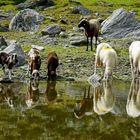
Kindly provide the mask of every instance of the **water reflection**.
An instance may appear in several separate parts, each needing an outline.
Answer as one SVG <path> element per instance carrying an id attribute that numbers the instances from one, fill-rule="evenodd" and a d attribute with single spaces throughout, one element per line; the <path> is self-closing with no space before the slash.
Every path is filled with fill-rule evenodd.
<path id="1" fill-rule="evenodd" d="M 48 103 L 53 102 L 56 100 L 57 96 L 56 83 L 56 81 L 47 81 L 47 85 L 45 93 L 46 102 Z"/>
<path id="2" fill-rule="evenodd" d="M 17 107 L 17 103 L 20 102 L 16 100 L 18 100 L 18 92 L 19 94 L 21 87 L 21 83 L 20 85 L 19 83 L 17 87 L 17 83 L 10 83 L 12 84 L 4 83 L 0 83 L 0 103 L 6 103 L 8 106 L 9 107 L 13 109 L 15 109 Z"/>
<path id="3" fill-rule="evenodd" d="M 139 98 L 137 93 L 133 96 L 129 94 L 129 97 L 128 95 L 130 86 L 129 83 L 125 83 L 120 81 L 113 81 L 113 84 L 108 82 L 102 82 L 99 87 L 95 87 L 89 86 L 88 82 L 73 81 L 69 82 L 63 81 L 52 82 L 42 81 L 35 83 L 29 80 L 29 83 L 0 84 L 0 131 L 0 138 L 3 139 L 34 139 L 76 139 L 83 140 L 103 139 L 110 140 L 114 138 L 118 140 L 127 139 L 139 139 L 140 117 L 135 118 L 131 118 L 127 115 L 126 110 L 126 102 L 130 103 L 129 102 L 133 97 L 137 102 L 137 106 L 139 106 L 138 103 Z M 132 84 L 130 92 L 138 90 L 140 82 L 137 86 Z M 108 113 L 116 108 L 118 108 L 120 114 Z M 27 98 L 33 102 L 29 108 L 26 103 L 26 102 Z M 14 110 L 10 108 L 12 103 Z M 129 100 L 127 102 L 127 95 Z M 51 102 L 57 101 L 57 102 L 53 103 Z M 115 101 L 115 107 L 113 106 Z M 8 101 L 10 98 L 10 103 Z M 134 89 L 132 88 L 134 85 Z"/>
<path id="4" fill-rule="evenodd" d="M 3 101 L 7 103 L 7 104 L 10 108 L 14 108 L 14 100 L 15 98 L 14 93 L 12 89 L 12 86 L 11 85 L 7 85 L 0 83 L 0 87 L 1 101 Z"/>
<path id="5" fill-rule="evenodd" d="M 37 80 L 30 80 L 28 84 L 26 85 L 28 85 L 27 88 L 26 99 L 25 100 L 27 101 L 25 101 L 28 108 L 32 108 L 30 107 L 37 105 L 37 103 L 39 99 L 39 81 Z"/>
<path id="6" fill-rule="evenodd" d="M 77 102 L 75 107 L 74 112 L 75 117 L 79 119 L 83 117 L 85 115 L 92 115 L 93 113 L 93 95 L 90 95 L 90 87 L 89 85 L 88 92 L 86 92 L 86 87 L 85 90 L 84 95 L 82 100 L 79 102 Z"/>
<path id="7" fill-rule="evenodd" d="M 95 87 L 95 91 L 93 95 L 95 96 L 93 96 L 94 102 L 94 110 L 97 114 L 102 115 L 107 113 L 111 111 L 112 111 L 114 104 L 115 100 L 114 95 L 112 92 L 112 82 L 110 81 L 103 81 L 102 84 L 97 87 Z"/>
<path id="8" fill-rule="evenodd" d="M 136 80 L 132 80 L 129 93 L 128 95 L 126 107 L 127 114 L 132 117 L 138 117 L 140 114 L 140 79 L 134 79 Z"/>

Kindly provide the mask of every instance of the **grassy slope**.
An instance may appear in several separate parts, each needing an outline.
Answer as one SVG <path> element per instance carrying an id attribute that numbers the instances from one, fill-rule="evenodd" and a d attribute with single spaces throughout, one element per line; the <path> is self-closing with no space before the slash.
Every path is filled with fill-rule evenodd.
<path id="1" fill-rule="evenodd" d="M 79 78 L 84 78 L 89 75 L 93 73 L 93 61 L 94 57 L 93 56 L 93 52 L 88 52 L 88 54 L 85 50 L 85 46 L 84 46 L 77 48 L 68 48 L 66 49 L 61 46 L 56 46 L 58 47 L 52 46 L 45 46 L 45 51 L 42 53 L 42 57 L 45 57 L 48 52 L 52 50 L 55 50 L 59 55 L 60 59 L 62 63 L 61 67 L 64 71 L 58 70 L 61 75 L 69 76 L 73 76 Z M 123 8 L 129 10 L 133 10 L 137 12 L 136 18 L 140 19 L 140 11 L 139 7 L 140 3 L 138 0 L 127 0 L 123 1 L 117 0 L 87 0 L 76 0 L 82 3 L 85 7 L 91 9 L 93 12 L 93 14 L 97 12 L 101 15 L 104 19 L 110 15 L 112 11 L 118 8 Z M 44 17 L 49 16 L 51 16 L 57 19 L 57 23 L 59 23 L 59 19 L 71 10 L 72 6 L 73 7 L 77 5 L 74 3 L 68 2 L 68 0 L 56 0 L 54 1 L 55 5 L 55 8 L 50 8 L 44 11 L 39 11 Z M 128 50 L 126 47 L 122 46 L 118 46 L 116 49 L 119 56 L 120 65 L 117 69 L 116 76 L 118 78 L 125 79 L 126 77 L 125 76 L 121 77 L 119 71 L 121 69 L 127 74 L 129 70 L 127 70 L 128 63 Z M 1 35 L 5 36 L 6 39 L 14 39 L 18 40 L 22 38 L 25 38 L 31 40 L 37 45 L 44 45 L 32 35 L 28 33 L 22 32 L 17 32 L 9 31 L 11 32 L 6 32 L 0 33 Z M 79 23 L 80 14 L 69 14 L 65 17 L 68 22 L 68 25 L 60 25 L 67 31 L 71 29 L 72 29 L 73 25 L 77 25 L 78 21 Z M 47 25 L 54 22 L 52 22 L 46 19 L 42 24 L 37 34 L 40 35 L 40 31 Z M 24 50 L 27 51 L 30 49 L 32 43 L 29 41 L 22 44 Z M 9 24 L 9 20 L 0 22 L 0 24 Z M 6 5 L 1 7 L 0 8 L 1 9 L 6 9 L 10 8 Z M 14 13 L 19 12 L 15 10 L 13 5 L 12 4 L 13 10 Z M 11 0 L 12 1 L 8 1 L 10 5 L 14 2 Z M 44 64 L 42 69 L 46 69 Z M 76 68 L 74 64 L 76 61 Z M 1 3 L 4 0 L 0 0 Z M 79 73 L 79 70 L 83 72 Z M 126 67 L 126 69 L 123 68 Z"/>

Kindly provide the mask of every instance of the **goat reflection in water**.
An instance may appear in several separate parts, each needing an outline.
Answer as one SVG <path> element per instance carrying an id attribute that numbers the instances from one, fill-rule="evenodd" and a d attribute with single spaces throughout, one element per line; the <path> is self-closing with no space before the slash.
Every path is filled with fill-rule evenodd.
<path id="1" fill-rule="evenodd" d="M 102 115 L 107 113 L 113 110 L 115 100 L 114 95 L 112 92 L 112 85 L 111 81 L 103 81 L 102 85 L 99 86 L 95 88 L 95 93 L 92 95 L 94 95 L 93 97 L 94 107 L 93 105 L 94 111 L 95 112 L 99 115 Z"/>
<path id="2" fill-rule="evenodd" d="M 37 80 L 30 80 L 27 88 L 26 100 L 26 104 L 28 107 L 29 108 L 36 105 L 38 100 L 39 100 L 39 81 Z"/>
<path id="3" fill-rule="evenodd" d="M 12 90 L 13 85 L 12 84 L 8 84 L 10 85 L 0 83 L 0 102 L 4 102 L 2 101 L 6 102 L 9 107 L 13 109 L 15 104 L 14 105 L 15 100 L 14 102 L 15 98 L 15 95 L 13 89 Z"/>
<path id="4" fill-rule="evenodd" d="M 132 80 L 129 93 L 128 95 L 126 107 L 127 114 L 132 117 L 138 117 L 140 114 L 140 79 L 134 79 L 136 80 Z"/>
<path id="5" fill-rule="evenodd" d="M 113 109 L 115 101 L 114 94 L 112 92 L 112 85 L 111 81 L 103 81 L 101 84 L 96 87 L 94 87 L 94 91 L 92 95 L 90 95 L 90 89 L 89 87 L 88 92 L 86 95 L 86 90 L 85 90 L 83 99 L 79 102 L 81 103 L 76 103 L 76 108 L 74 109 L 74 113 L 75 117 L 79 119 L 83 117 L 85 115 L 92 115 L 93 113 L 94 112 L 98 114 L 98 115 L 102 115 L 107 113 L 111 111 L 113 111 Z"/>
<path id="6" fill-rule="evenodd" d="M 81 119 L 83 116 L 88 115 L 92 115 L 93 113 L 93 95 L 90 95 L 90 88 L 89 86 L 88 93 L 86 92 L 86 88 L 85 90 L 83 98 L 78 104 L 77 102 L 74 110 L 74 114 L 76 118 Z"/>
<path id="7" fill-rule="evenodd" d="M 55 101 L 55 100 L 57 97 L 57 91 L 55 87 L 56 87 L 56 81 L 47 81 L 47 85 L 45 93 L 46 97 L 46 102 L 49 103 Z"/>

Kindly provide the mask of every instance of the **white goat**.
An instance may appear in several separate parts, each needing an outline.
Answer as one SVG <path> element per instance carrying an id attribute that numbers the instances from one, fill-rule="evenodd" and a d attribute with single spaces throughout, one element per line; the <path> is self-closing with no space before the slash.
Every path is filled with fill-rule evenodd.
<path id="1" fill-rule="evenodd" d="M 140 41 L 136 41 L 132 42 L 132 43 L 129 48 L 129 55 L 131 67 L 132 77 L 134 79 L 140 75 Z"/>
<path id="2" fill-rule="evenodd" d="M 112 73 L 113 69 L 117 63 L 117 56 L 116 52 L 109 44 L 105 43 L 100 43 L 97 47 L 96 51 L 95 64 L 95 74 L 96 72 L 96 66 L 103 66 L 105 67 L 104 78 L 106 80 L 108 80 L 111 76 L 112 78 Z"/>

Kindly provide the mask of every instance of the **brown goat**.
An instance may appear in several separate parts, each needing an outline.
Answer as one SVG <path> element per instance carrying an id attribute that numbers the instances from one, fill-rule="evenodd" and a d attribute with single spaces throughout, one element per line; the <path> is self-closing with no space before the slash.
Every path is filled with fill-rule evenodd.
<path id="1" fill-rule="evenodd" d="M 39 50 L 35 49 L 37 48 L 32 48 L 28 54 L 29 58 L 28 56 L 28 74 L 30 70 L 30 75 L 32 75 L 34 79 L 38 78 L 39 76 L 39 72 L 41 65 L 41 59 L 39 55 Z"/>
<path id="2" fill-rule="evenodd" d="M 3 69 L 5 76 L 6 74 L 6 69 L 8 69 L 8 71 L 9 79 L 13 78 L 11 77 L 12 73 L 12 68 L 16 65 L 18 61 L 17 56 L 16 54 L 8 54 L 4 52 L 1 52 L 0 55 L 0 64 L 2 65 L 2 69 Z"/>
<path id="3" fill-rule="evenodd" d="M 56 80 L 56 68 L 57 68 L 59 64 L 58 60 L 59 61 L 57 54 L 54 52 L 50 52 L 47 57 L 47 61 L 46 59 L 48 74 L 47 72 L 48 76 L 48 80 Z"/>
<path id="4" fill-rule="evenodd" d="M 95 46 L 97 46 L 97 42 L 99 34 L 100 29 L 100 25 L 103 20 L 99 18 L 100 19 L 90 19 L 89 21 L 86 19 L 82 19 L 78 25 L 79 28 L 82 27 L 84 28 L 86 37 L 87 37 L 87 47 L 86 51 L 88 51 L 89 37 L 91 38 L 91 52 L 92 50 L 92 42 L 94 35 L 96 40 L 95 41 Z"/>

